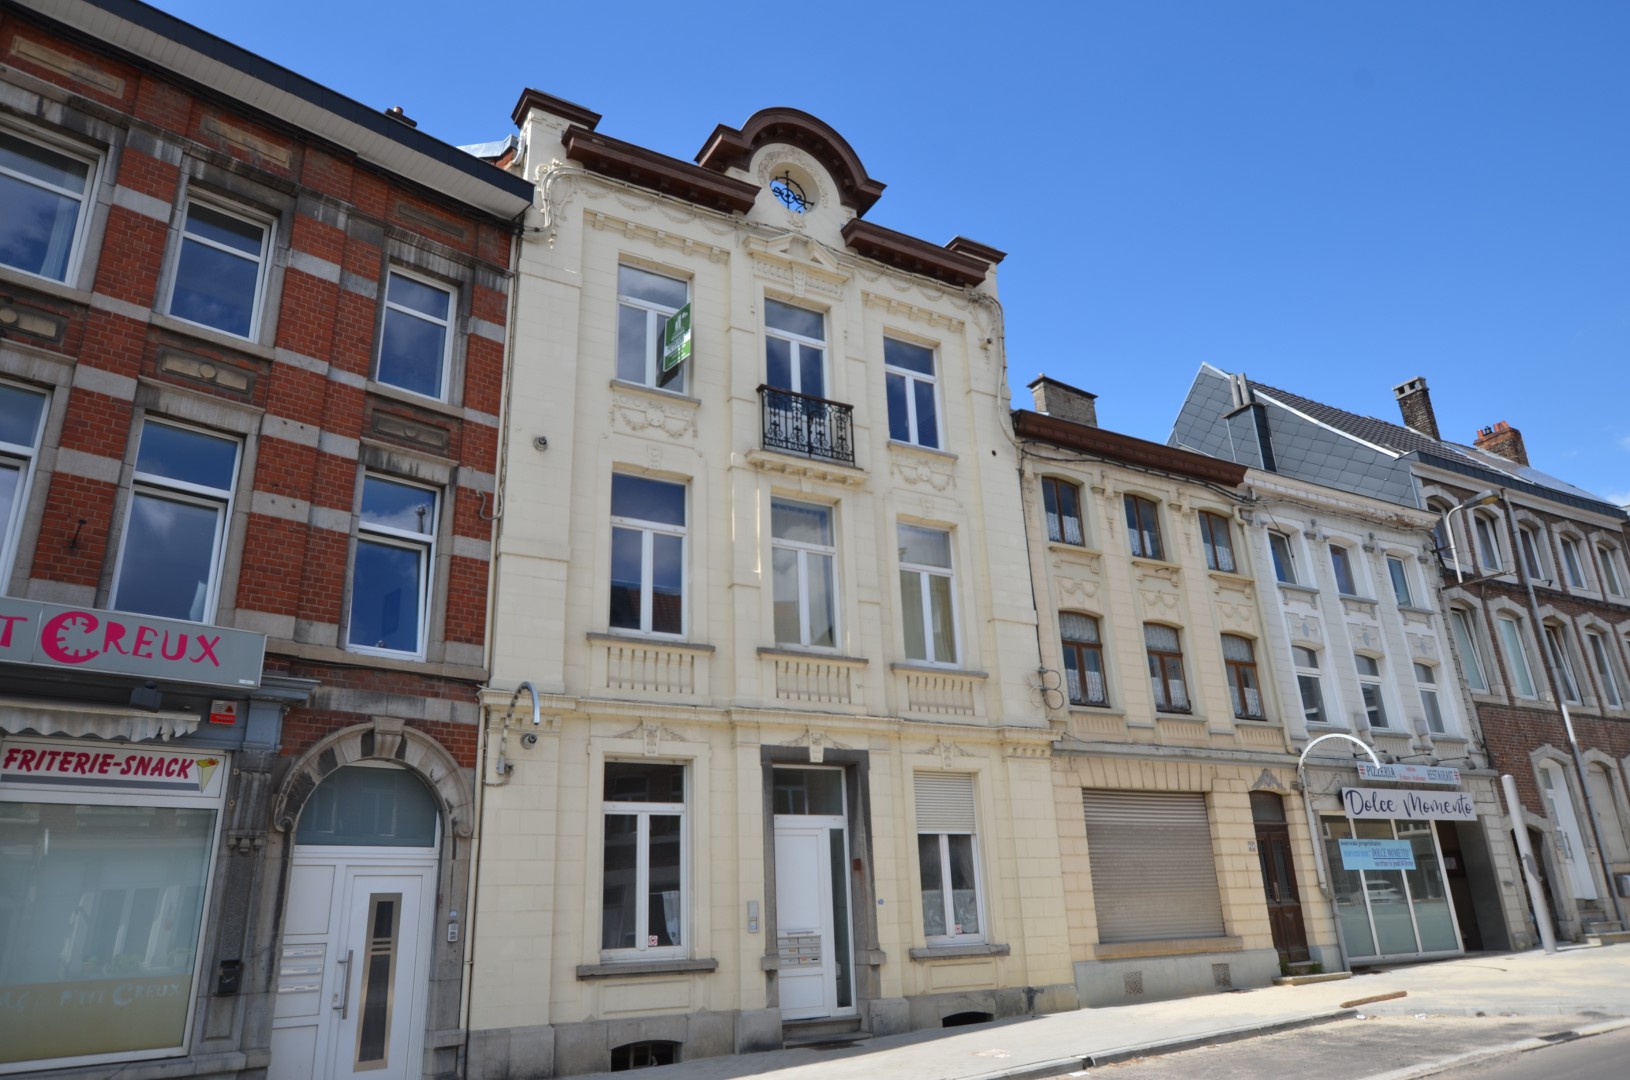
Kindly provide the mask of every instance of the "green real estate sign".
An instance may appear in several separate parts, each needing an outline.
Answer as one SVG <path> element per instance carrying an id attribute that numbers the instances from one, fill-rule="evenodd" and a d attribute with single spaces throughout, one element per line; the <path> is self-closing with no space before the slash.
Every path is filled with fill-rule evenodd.
<path id="1" fill-rule="evenodd" d="M 658 384 L 665 385 L 677 376 L 681 364 L 690 358 L 692 346 L 691 319 L 691 303 L 687 303 L 665 322 L 663 346 L 662 368 Z"/>

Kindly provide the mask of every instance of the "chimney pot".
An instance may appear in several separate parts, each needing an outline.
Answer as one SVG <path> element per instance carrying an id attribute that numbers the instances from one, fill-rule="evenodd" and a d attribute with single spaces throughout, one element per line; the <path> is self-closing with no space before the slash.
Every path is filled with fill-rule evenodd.
<path id="1" fill-rule="evenodd" d="M 1032 392 L 1036 411 L 1060 419 L 1090 427 L 1097 427 L 1095 404 L 1096 395 L 1045 376 L 1040 376 L 1027 385 Z"/>
<path id="2" fill-rule="evenodd" d="M 1494 425 L 1480 429 L 1474 443 L 1476 447 L 1486 452 L 1500 456 L 1524 466 L 1529 466 L 1529 459 L 1520 430 L 1511 427 L 1507 421 L 1498 421 Z"/>
<path id="3" fill-rule="evenodd" d="M 1394 390 L 1405 426 L 1419 433 L 1434 439 L 1441 439 L 1425 378 L 1418 376 L 1395 386 Z"/>

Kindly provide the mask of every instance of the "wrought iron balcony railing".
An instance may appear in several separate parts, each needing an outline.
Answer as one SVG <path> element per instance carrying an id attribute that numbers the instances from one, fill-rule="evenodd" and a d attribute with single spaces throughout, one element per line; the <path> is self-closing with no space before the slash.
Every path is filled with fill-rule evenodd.
<path id="1" fill-rule="evenodd" d="M 851 465 L 855 463 L 852 429 L 852 406 L 761 384 L 760 389 L 763 441 L 765 448 Z"/>

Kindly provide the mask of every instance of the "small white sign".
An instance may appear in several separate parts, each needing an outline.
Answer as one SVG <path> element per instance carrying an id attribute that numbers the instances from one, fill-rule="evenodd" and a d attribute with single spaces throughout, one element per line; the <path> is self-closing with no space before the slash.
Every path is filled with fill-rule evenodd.
<path id="1" fill-rule="evenodd" d="M 1359 779 L 1373 781 L 1377 780 L 1398 781 L 1448 786 L 1459 786 L 1461 781 L 1459 770 L 1454 768 L 1425 766 L 1399 763 L 1379 765 L 1362 762 L 1358 764 Z"/>

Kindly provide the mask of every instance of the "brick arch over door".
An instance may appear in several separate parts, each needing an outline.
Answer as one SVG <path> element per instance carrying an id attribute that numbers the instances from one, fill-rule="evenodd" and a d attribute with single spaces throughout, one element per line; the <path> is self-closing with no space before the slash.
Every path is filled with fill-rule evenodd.
<path id="1" fill-rule="evenodd" d="M 447 750 L 430 737 L 397 721 L 380 718 L 369 724 L 358 725 L 332 733 L 304 753 L 284 781 L 274 802 L 272 820 L 277 830 L 291 832 L 306 801 L 320 783 L 338 768 L 364 761 L 394 762 L 407 768 L 422 779 L 434 795 L 451 834 L 466 839 L 473 833 L 473 793 L 464 771 Z"/>

